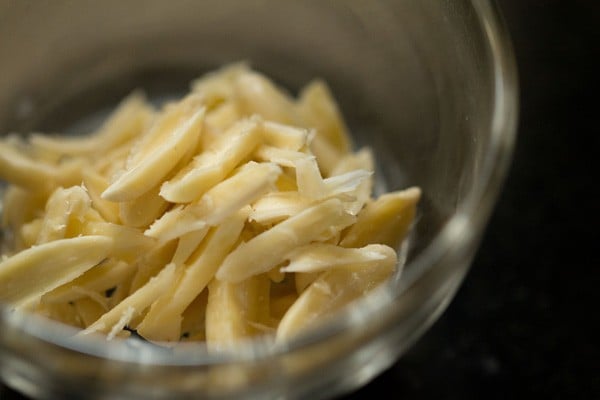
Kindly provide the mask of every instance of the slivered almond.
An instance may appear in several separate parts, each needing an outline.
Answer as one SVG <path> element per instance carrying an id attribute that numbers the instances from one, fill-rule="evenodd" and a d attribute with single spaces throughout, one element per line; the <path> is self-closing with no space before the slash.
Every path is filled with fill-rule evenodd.
<path id="1" fill-rule="evenodd" d="M 190 148 L 195 147 L 199 137 L 205 112 L 204 107 L 191 111 L 187 111 L 195 99 L 189 97 L 168 112 L 161 120 L 156 122 L 150 132 L 146 134 L 138 146 L 133 150 L 126 167 L 126 171 L 102 193 L 102 198 L 113 201 L 129 201 L 148 191 L 153 187 L 159 184 L 186 154 Z"/>
<path id="2" fill-rule="evenodd" d="M 234 125 L 210 148 L 204 151 L 174 177 L 163 184 L 160 193 L 163 198 L 174 203 L 186 203 L 196 200 L 209 189 L 220 182 L 238 166 L 254 149 L 259 144 L 261 137 L 257 121 L 251 119 L 240 121 Z"/>
<path id="3" fill-rule="evenodd" d="M 270 229 L 256 236 L 247 242 L 241 244 L 229 254 L 220 267 L 216 275 L 217 279 L 232 282 L 239 282 L 251 276 L 266 272 L 284 260 L 286 254 L 297 247 L 309 243 L 333 225 L 343 214 L 343 208 L 341 202 L 336 199 L 330 199 L 307 209 L 296 215 L 276 225 Z"/>
<path id="4" fill-rule="evenodd" d="M 16 304 L 24 302 L 34 297 L 40 296 L 61 285 L 74 279 L 99 263 L 110 255 L 114 246 L 114 239 L 104 236 L 83 236 L 79 237 L 58 240 L 29 248 L 11 257 L 0 262 L 0 301 Z"/>

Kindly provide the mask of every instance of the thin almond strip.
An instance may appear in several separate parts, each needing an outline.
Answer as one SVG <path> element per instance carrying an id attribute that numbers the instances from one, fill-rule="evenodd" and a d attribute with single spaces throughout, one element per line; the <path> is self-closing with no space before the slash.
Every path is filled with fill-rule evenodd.
<path id="1" fill-rule="evenodd" d="M 0 262 L 0 301 L 17 304 L 42 295 L 57 287 L 74 279 L 99 263 L 110 255 L 114 246 L 114 239 L 104 236 L 84 236 L 59 240 L 32 247 Z"/>
<path id="2" fill-rule="evenodd" d="M 57 179 L 57 170 L 55 166 L 41 161 L 35 161 L 24 154 L 14 147 L 0 141 L 0 179 L 7 181 L 26 189 L 34 191 L 48 190 Z"/>
<path id="3" fill-rule="evenodd" d="M 234 174 L 211 189 L 197 202 L 184 207 L 180 207 L 166 214 L 158 220 L 146 231 L 146 235 L 167 240 L 198 229 L 202 229 L 205 225 L 214 226 L 218 224 L 238 210 L 254 201 L 274 187 L 274 183 L 281 172 L 280 168 L 274 164 L 249 162 L 241 168 Z"/>
<path id="4" fill-rule="evenodd" d="M 304 290 L 298 299 L 288 310 L 281 320 L 276 333 L 277 340 L 285 340 L 314 326 L 316 322 L 331 314 L 380 285 L 390 277 L 396 268 L 397 260 L 395 251 L 391 247 L 381 246 L 385 251 L 384 258 L 375 264 L 331 269 L 321 275 Z"/>
<path id="5" fill-rule="evenodd" d="M 96 292 L 104 291 L 113 288 L 119 283 L 124 280 L 123 276 L 133 272 L 134 265 L 113 259 L 108 259 L 92 268 L 73 280 L 58 287 L 42 296 L 42 301 L 50 303 L 67 302 L 76 300 L 85 297 L 83 293 L 73 290 L 74 287 L 82 288 L 89 291 Z"/>
<path id="6" fill-rule="evenodd" d="M 38 233 L 37 244 L 41 244 L 56 240 L 65 238 L 72 218 L 83 222 L 84 216 L 91 206 L 91 200 L 85 189 L 79 186 L 75 186 L 67 189 L 59 188 L 52 193 L 47 202 L 46 207 L 46 213 L 44 217 L 40 232 Z"/>
<path id="7" fill-rule="evenodd" d="M 122 101 L 121 103 L 99 130 L 92 135 L 82 137 L 56 138 L 38 134 L 32 135 L 30 141 L 32 145 L 57 154 L 80 155 L 92 156 L 103 155 L 107 151 L 120 145 L 140 135 L 152 117 L 153 111 L 147 102 L 144 95 L 139 92 L 134 92 Z"/>
<path id="8" fill-rule="evenodd" d="M 262 123 L 261 127 L 266 144 L 283 150 L 300 151 L 308 146 L 311 136 L 314 135 L 314 131 L 304 128 L 282 124 L 271 120 L 267 120 Z"/>
<path id="9" fill-rule="evenodd" d="M 144 311 L 148 307 L 170 286 L 176 277 L 174 264 L 170 264 L 162 269 L 159 274 L 152 278 L 143 286 L 122 301 L 108 312 L 104 314 L 96 321 L 87 328 L 79 333 L 79 335 L 84 335 L 96 332 L 102 332 L 106 333 L 111 332 L 116 324 L 123 321 L 123 316 L 127 322 Z"/>
<path id="10" fill-rule="evenodd" d="M 237 241 L 249 213 L 249 208 L 244 208 L 217 227 L 213 228 L 206 239 L 196 251 L 178 279 L 169 289 L 164 292 L 152 306 L 142 322 L 138 327 L 138 332 L 144 336 L 154 338 L 155 340 L 176 341 L 180 339 L 182 315 L 184 311 L 208 284 L 213 277 L 220 264 Z"/>
<path id="11" fill-rule="evenodd" d="M 298 213 L 307 208 L 313 203 L 311 200 L 301 196 L 297 191 L 289 191 L 285 192 L 275 192 L 269 193 L 257 200 L 252 206 L 252 212 L 249 216 L 250 220 L 258 222 L 262 224 L 269 224 L 278 222 Z"/>
<path id="12" fill-rule="evenodd" d="M 199 155 L 187 166 L 179 171 L 176 176 L 162 185 L 160 195 L 167 200 L 174 203 L 186 203 L 196 200 L 209 189 L 220 182 L 254 150 L 261 140 L 261 134 L 256 120 L 250 119 L 240 121 L 233 126 L 219 138 L 219 142 Z"/>
<path id="13" fill-rule="evenodd" d="M 132 154 L 125 173 L 117 178 L 102 194 L 102 198 L 113 201 L 130 201 L 159 184 L 186 154 L 189 149 L 195 147 L 200 134 L 205 112 L 203 107 L 187 117 L 183 117 L 183 121 L 180 121 L 179 113 L 172 111 L 173 115 L 168 114 L 164 117 L 168 121 L 162 121 L 156 124 L 154 130 L 148 133 L 144 139 Z M 186 99 L 178 106 L 184 108 L 186 104 Z M 179 112 L 185 115 L 185 111 Z"/>
<path id="14" fill-rule="evenodd" d="M 275 163 L 284 167 L 289 167 L 294 168 L 299 160 L 302 160 L 308 158 L 313 158 L 313 156 L 300 151 L 285 149 L 267 145 L 262 145 L 257 148 L 254 155 L 261 161 Z"/>
<path id="15" fill-rule="evenodd" d="M 410 188 L 405 190 L 384 194 L 374 201 L 370 202 L 359 214 L 356 222 L 345 234 L 339 245 L 346 247 L 359 247 L 375 243 L 384 244 L 396 249 L 405 238 L 413 222 L 416 211 L 416 206 L 421 194 L 420 188 Z"/>
<path id="16" fill-rule="evenodd" d="M 270 229 L 256 236 L 247 242 L 240 245 L 228 255 L 220 267 L 216 275 L 217 279 L 234 283 L 239 282 L 251 276 L 266 272 L 283 261 L 286 255 L 295 248 L 309 243 L 333 225 L 342 217 L 343 213 L 342 203 L 337 199 L 330 199 L 307 209 L 300 213 L 276 225 Z"/>
<path id="17" fill-rule="evenodd" d="M 346 248 L 335 245 L 322 243 L 316 243 L 298 248 L 289 253 L 286 258 L 290 260 L 289 264 L 280 270 L 284 272 L 321 272 L 331 268 L 336 268 L 361 265 L 364 266 L 376 265 L 390 254 L 388 246 L 374 244 L 359 248 Z"/>
<path id="18" fill-rule="evenodd" d="M 164 200 L 159 194 L 160 189 L 160 185 L 156 185 L 147 192 L 142 194 L 135 199 L 118 203 L 118 216 L 122 223 L 128 226 L 139 228 L 146 228 L 158 218 L 163 215 L 165 211 L 169 208 L 169 203 Z"/>
<path id="19" fill-rule="evenodd" d="M 212 280 L 208 287 L 209 293 L 206 311 L 206 338 L 209 350 L 216 351 L 233 347 L 243 339 L 253 336 L 257 333 L 257 327 L 264 326 L 269 316 L 269 279 L 263 275 L 261 276 L 254 276 L 237 283 L 224 282 L 216 279 Z"/>

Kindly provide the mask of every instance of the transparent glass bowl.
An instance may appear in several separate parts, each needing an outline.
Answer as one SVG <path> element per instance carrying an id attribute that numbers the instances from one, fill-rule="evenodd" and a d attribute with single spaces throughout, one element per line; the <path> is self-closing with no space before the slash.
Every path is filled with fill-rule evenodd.
<path id="1" fill-rule="evenodd" d="M 0 2 L 0 134 L 36 131 L 72 131 L 98 112 L 105 110 L 134 88 L 143 87 L 153 98 L 185 92 L 190 79 L 228 62 L 244 60 L 294 92 L 314 77 L 324 78 L 332 87 L 358 146 L 368 144 L 375 150 L 381 183 L 390 191 L 414 185 L 422 187 L 423 197 L 403 276 L 343 312 L 330 322 L 289 343 L 274 345 L 266 339 L 244 343 L 228 354 L 211 354 L 201 345 L 184 345 L 169 351 L 140 341 L 113 342 L 74 339 L 69 328 L 0 308 L 0 378 L 9 385 L 34 398 L 176 399 L 181 398 L 327 398 L 363 385 L 398 359 L 447 306 L 467 271 L 504 178 L 515 138 L 517 91 L 515 67 L 509 41 L 494 4 L 483 0 L 319 1 L 219 0 L 162 2 L 164 1 Z"/>

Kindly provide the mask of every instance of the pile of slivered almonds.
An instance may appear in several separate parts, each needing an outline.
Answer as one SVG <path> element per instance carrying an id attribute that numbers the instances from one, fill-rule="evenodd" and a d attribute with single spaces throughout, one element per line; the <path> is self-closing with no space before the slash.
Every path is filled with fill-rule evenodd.
<path id="1" fill-rule="evenodd" d="M 193 81 L 189 95 L 155 108 L 138 91 L 125 98 L 97 131 L 85 136 L 9 135 L 0 140 L 0 179 L 7 182 L 3 203 L 4 254 L 0 263 L 0 301 L 11 309 L 32 312 L 82 329 L 79 335 L 102 333 L 109 339 L 126 337 L 133 331 L 151 342 L 205 341 L 211 349 L 224 348 L 251 336 L 270 334 L 284 341 L 373 289 L 399 270 L 397 252 L 413 223 L 420 192 L 417 187 L 373 196 L 374 158 L 369 147 L 354 151 L 343 119 L 327 85 L 318 79 L 306 85 L 295 99 L 263 75 L 242 64 L 231 64 Z"/>

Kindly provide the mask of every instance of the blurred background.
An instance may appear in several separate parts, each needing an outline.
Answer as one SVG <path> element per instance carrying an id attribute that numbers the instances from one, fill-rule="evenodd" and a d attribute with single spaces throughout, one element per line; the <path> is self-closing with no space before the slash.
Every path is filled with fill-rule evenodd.
<path id="1" fill-rule="evenodd" d="M 598 335 L 591 329 L 597 314 L 598 297 L 594 295 L 600 280 L 597 244 L 591 242 L 597 227 L 598 205 L 591 192 L 599 181 L 593 175 L 596 158 L 600 157 L 597 120 L 598 108 L 598 67 L 592 64 L 600 46 L 600 2 L 593 0 L 498 0 L 511 34 L 517 58 L 521 85 L 521 110 L 518 139 L 511 170 L 473 266 L 458 294 L 442 317 L 405 357 L 367 386 L 342 399 L 360 399 L 383 393 L 388 397 L 411 399 L 455 399 L 474 398 L 499 399 L 534 396 L 576 399 L 600 398 L 600 380 Z M 19 395 L 0 387 L 0 400 L 24 400 Z"/>

